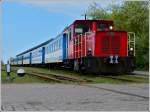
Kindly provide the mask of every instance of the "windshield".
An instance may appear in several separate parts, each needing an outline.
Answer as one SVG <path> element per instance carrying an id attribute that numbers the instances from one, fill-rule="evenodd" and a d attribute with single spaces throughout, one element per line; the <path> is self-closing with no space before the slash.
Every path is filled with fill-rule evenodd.
<path id="1" fill-rule="evenodd" d="M 97 31 L 109 31 L 110 30 L 110 26 L 113 26 L 111 25 L 105 24 L 103 23 L 99 23 L 101 24 L 97 24 Z"/>

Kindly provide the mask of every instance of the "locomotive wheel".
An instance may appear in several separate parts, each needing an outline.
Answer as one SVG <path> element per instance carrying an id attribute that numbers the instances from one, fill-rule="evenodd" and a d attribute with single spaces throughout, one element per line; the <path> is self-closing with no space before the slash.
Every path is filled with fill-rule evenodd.
<path id="1" fill-rule="evenodd" d="M 74 71 L 80 72 L 79 71 L 79 62 L 80 61 L 76 60 L 74 62 Z"/>

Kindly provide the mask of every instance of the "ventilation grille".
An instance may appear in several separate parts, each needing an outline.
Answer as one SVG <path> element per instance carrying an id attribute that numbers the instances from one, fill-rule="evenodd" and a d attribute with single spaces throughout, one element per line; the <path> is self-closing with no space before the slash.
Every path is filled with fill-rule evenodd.
<path id="1" fill-rule="evenodd" d="M 107 54 L 119 54 L 120 48 L 120 37 L 118 36 L 113 36 L 111 37 L 107 36 L 103 36 L 101 39 L 101 43 L 102 53 Z"/>

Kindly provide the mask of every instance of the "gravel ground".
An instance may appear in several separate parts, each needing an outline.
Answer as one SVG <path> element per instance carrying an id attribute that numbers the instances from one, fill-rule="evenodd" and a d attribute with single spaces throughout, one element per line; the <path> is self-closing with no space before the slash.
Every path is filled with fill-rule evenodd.
<path id="1" fill-rule="evenodd" d="M 85 111 L 110 111 L 108 110 L 117 111 L 147 111 L 149 108 L 149 100 L 147 99 L 135 96 L 122 94 L 115 92 L 105 90 L 86 86 L 78 85 L 53 84 L 2 84 L 2 110 L 11 111 L 15 110 L 20 111 L 22 110 L 27 111 L 35 111 L 42 110 L 40 111 L 49 110 L 56 110 L 54 111 L 60 110 L 64 111 L 68 110 L 73 110 L 78 111 L 76 110 Z M 148 97 L 149 93 L 148 95 L 149 89 L 148 84 L 132 84 L 120 85 L 100 84 L 90 84 L 90 86 L 105 88 L 114 90 L 119 91 L 126 92 L 139 95 Z"/>

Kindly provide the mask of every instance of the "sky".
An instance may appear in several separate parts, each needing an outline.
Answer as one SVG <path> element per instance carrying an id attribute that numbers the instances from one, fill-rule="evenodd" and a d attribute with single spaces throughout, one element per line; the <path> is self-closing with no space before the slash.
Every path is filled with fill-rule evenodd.
<path id="1" fill-rule="evenodd" d="M 46 41 L 50 39 L 51 38 L 55 38 L 64 28 L 72 23 L 77 19 L 83 19 L 85 18 L 81 15 L 88 9 L 89 5 L 95 2 L 101 6 L 101 7 L 105 7 L 110 4 L 114 3 L 115 4 L 121 4 L 123 0 L 4 0 L 1 5 L 2 13 L 2 59 L 6 64 L 7 60 L 11 57 L 15 57 L 18 54 L 41 43 Z"/>

